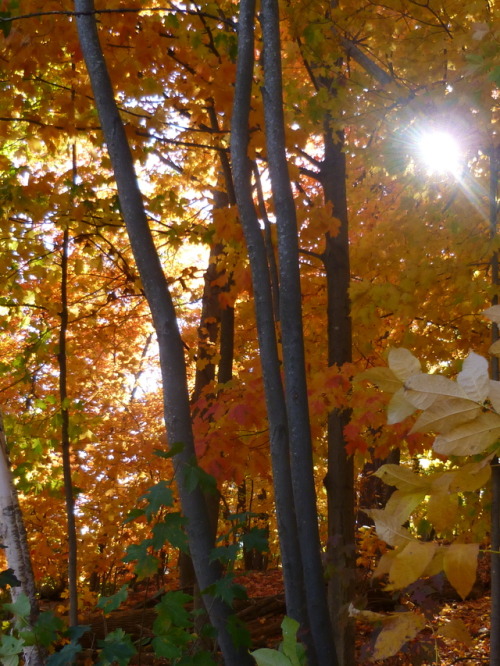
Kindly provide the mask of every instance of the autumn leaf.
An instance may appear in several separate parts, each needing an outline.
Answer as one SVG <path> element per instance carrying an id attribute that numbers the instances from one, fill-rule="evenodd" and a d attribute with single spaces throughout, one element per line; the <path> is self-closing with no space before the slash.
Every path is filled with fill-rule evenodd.
<path id="1" fill-rule="evenodd" d="M 393 590 L 398 589 L 402 589 L 414 582 L 422 575 L 431 561 L 437 548 L 437 544 L 430 542 L 420 542 L 412 539 L 395 557 L 389 572 L 389 584 L 386 589 Z"/>
<path id="2" fill-rule="evenodd" d="M 404 382 L 411 376 L 421 373 L 421 365 L 419 360 L 408 350 L 404 348 L 393 348 L 389 350 L 388 359 L 388 365 L 398 379 Z"/>
<path id="3" fill-rule="evenodd" d="M 446 399 L 436 401 L 428 408 L 422 412 L 411 429 L 410 433 L 423 432 L 447 433 L 457 426 L 472 420 L 478 416 L 480 411 L 480 406 L 471 400 L 460 398 L 444 398 Z"/>
<path id="4" fill-rule="evenodd" d="M 420 491 L 427 483 L 426 479 L 410 470 L 407 466 L 403 465 L 389 464 L 384 464 L 375 472 L 375 476 L 379 477 L 384 483 L 391 486 L 395 486 L 400 490 L 406 492 Z"/>
<path id="5" fill-rule="evenodd" d="M 455 470 L 449 485 L 449 492 L 473 492 L 482 488 L 487 484 L 491 476 L 491 463 L 492 456 L 488 456 L 483 461 L 468 463 Z"/>
<path id="6" fill-rule="evenodd" d="M 386 659 L 396 654 L 404 644 L 415 637 L 417 633 L 425 627 L 426 623 L 425 618 L 419 614 L 407 612 L 392 614 L 384 623 L 384 625 L 376 641 L 373 656 L 373 660 L 379 660 Z"/>
<path id="7" fill-rule="evenodd" d="M 483 452 L 496 442 L 500 435 L 500 415 L 490 412 L 486 412 L 479 415 L 475 420 L 455 428 L 446 434 L 438 436 L 434 442 L 433 449 L 438 453 L 444 455 L 455 455 L 460 456 L 475 455 Z"/>
<path id="8" fill-rule="evenodd" d="M 494 305 L 484 311 L 483 313 L 486 317 L 492 321 L 497 324 L 500 324 L 500 305 Z"/>
<path id="9" fill-rule="evenodd" d="M 447 397 L 456 397 L 466 399 L 469 397 L 461 386 L 443 375 L 420 374 L 412 376 L 405 382 L 406 396 L 407 400 L 413 404 L 416 408 L 424 410 L 429 408 L 435 402 L 443 399 Z"/>
<path id="10" fill-rule="evenodd" d="M 462 598 L 465 599 L 471 591 L 476 579 L 477 561 L 479 550 L 479 544 L 475 544 L 453 543 L 444 550 L 443 564 L 443 568 L 448 580 Z"/>
<path id="11" fill-rule="evenodd" d="M 457 381 L 464 390 L 469 398 L 475 402 L 482 403 L 486 400 L 489 390 L 489 381 L 488 363 L 484 358 L 471 351 L 464 361 L 462 371 L 458 374 Z"/>
<path id="12" fill-rule="evenodd" d="M 387 421 L 390 426 L 403 420 L 415 412 L 415 406 L 407 400 L 405 390 L 402 386 L 392 397 L 387 408 Z"/>
<path id="13" fill-rule="evenodd" d="M 500 340 L 497 340 L 489 347 L 488 352 L 489 354 L 495 356 L 500 356 Z"/>
<path id="14" fill-rule="evenodd" d="M 396 393 L 403 386 L 403 382 L 399 379 L 391 369 L 386 367 L 373 367 L 375 368 L 370 368 L 361 373 L 356 376 L 356 381 L 367 380 L 385 392 L 390 393 Z"/>
<path id="15" fill-rule="evenodd" d="M 460 618 L 452 618 L 445 623 L 439 626 L 436 633 L 441 637 L 448 638 L 459 641 L 470 648 L 474 645 L 474 641 L 465 624 Z"/>
<path id="16" fill-rule="evenodd" d="M 427 505 L 427 519 L 430 521 L 437 531 L 442 532 L 448 529 L 453 525 L 458 513 L 458 500 L 456 495 L 445 492 L 435 492 L 430 495 Z"/>
<path id="17" fill-rule="evenodd" d="M 407 529 L 402 526 L 402 522 L 400 518 L 400 514 L 392 514 L 383 509 L 364 509 L 365 513 L 372 518 L 375 524 L 377 536 L 389 545 L 393 546 L 404 545 L 411 538 Z"/>
<path id="18" fill-rule="evenodd" d="M 490 401 L 493 408 L 497 413 L 500 413 L 500 381 L 490 380 L 488 398 L 489 402 Z"/>

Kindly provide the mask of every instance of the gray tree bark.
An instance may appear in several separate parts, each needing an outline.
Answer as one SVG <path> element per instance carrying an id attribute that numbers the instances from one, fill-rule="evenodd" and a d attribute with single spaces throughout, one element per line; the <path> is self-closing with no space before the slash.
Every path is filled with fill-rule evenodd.
<path id="1" fill-rule="evenodd" d="M 264 82 L 263 92 L 267 154 L 278 233 L 278 247 L 280 290 L 280 315 L 282 331 L 283 360 L 285 380 L 285 392 L 290 442 L 290 456 L 292 480 L 304 577 L 307 582 L 306 600 L 313 641 L 319 664 L 330 665 L 337 663 L 335 646 L 333 641 L 325 590 L 318 525 L 306 378 L 303 334 L 297 221 L 287 163 L 284 122 L 278 4 L 276 0 L 262 0 L 261 21 L 263 36 Z"/>
<path id="2" fill-rule="evenodd" d="M 107 67 L 99 40 L 92 0 L 75 0 L 79 39 L 92 87 L 104 137 L 115 176 L 122 213 L 130 239 L 134 256 L 151 312 L 158 340 L 164 397 L 164 414 L 169 444 L 182 443 L 184 449 L 174 457 L 175 473 L 182 509 L 187 519 L 187 529 L 190 551 L 199 587 L 203 591 L 217 581 L 220 576 L 220 568 L 217 562 L 210 562 L 213 541 L 206 504 L 200 486 L 190 491 L 185 482 L 186 470 L 197 464 L 193 438 L 184 351 L 173 303 L 149 226 L 133 163 L 131 152 L 115 99 Z M 229 665 L 252 664 L 253 660 L 245 649 L 235 646 L 228 630 L 227 623 L 232 611 L 221 599 L 204 595 L 210 619 L 215 629 L 224 660 Z"/>
<path id="3" fill-rule="evenodd" d="M 231 153 L 233 180 L 240 218 L 244 232 L 251 268 L 259 345 L 269 426 L 276 509 L 284 578 L 287 613 L 301 624 L 303 640 L 311 646 L 309 635 L 310 631 L 305 598 L 305 591 L 291 478 L 287 412 L 280 370 L 275 322 L 273 297 L 266 248 L 253 201 L 251 182 L 252 166 L 248 157 L 250 104 L 254 69 L 254 38 L 255 0 L 241 0 L 238 27 L 238 52 L 234 102 L 231 127 Z M 309 652 L 310 664 L 315 663 L 315 655 Z"/>
<path id="4" fill-rule="evenodd" d="M 0 540 L 4 547 L 8 565 L 20 583 L 20 587 L 12 587 L 10 591 L 13 602 L 23 593 L 30 600 L 30 611 L 29 622 L 32 626 L 38 617 L 39 609 L 36 593 L 34 577 L 29 552 L 29 547 L 23 518 L 12 476 L 2 416 L 0 412 Z M 23 654 L 26 666 L 44 666 L 44 652 L 36 646 L 31 646 L 24 649 Z"/>

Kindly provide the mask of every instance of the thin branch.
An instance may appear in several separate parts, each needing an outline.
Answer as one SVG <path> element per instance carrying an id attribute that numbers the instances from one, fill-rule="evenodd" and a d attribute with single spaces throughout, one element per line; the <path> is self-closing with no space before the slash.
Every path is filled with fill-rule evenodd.
<path id="1" fill-rule="evenodd" d="M 15 21 L 37 18 L 48 16 L 67 16 L 72 17 L 87 16 L 109 14 L 126 14 L 131 13 L 140 14 L 153 12 L 158 13 L 162 12 L 169 13 L 173 13 L 172 7 L 144 7 L 142 8 L 122 8 L 96 9 L 89 11 L 52 10 L 52 11 L 35 12 L 13 16 L 8 16 L 0 17 L 0 25 L 4 23 L 11 23 Z M 226 19 L 204 12 L 185 10 L 181 10 L 175 7 L 175 12 L 190 16 L 201 16 L 224 23 L 234 29 L 235 25 L 233 21 Z"/>

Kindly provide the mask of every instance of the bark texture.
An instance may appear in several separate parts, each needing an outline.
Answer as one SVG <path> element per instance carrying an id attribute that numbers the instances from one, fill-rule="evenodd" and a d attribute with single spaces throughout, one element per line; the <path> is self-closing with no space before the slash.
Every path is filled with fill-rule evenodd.
<path id="1" fill-rule="evenodd" d="M 261 21 L 263 36 L 264 83 L 263 91 L 266 141 L 267 153 L 278 232 L 278 246 L 280 293 L 280 317 L 282 329 L 282 339 L 285 388 L 290 446 L 291 472 L 304 577 L 307 582 L 306 601 L 314 646 L 319 664 L 336 664 L 336 653 L 331 630 L 325 591 L 318 526 L 306 377 L 303 334 L 297 221 L 287 163 L 284 120 L 278 2 L 274 0 L 262 0 Z"/>
<path id="2" fill-rule="evenodd" d="M 266 248 L 253 201 L 251 182 L 252 165 L 248 157 L 250 104 L 254 69 L 254 38 L 255 0 L 240 0 L 237 72 L 231 130 L 231 154 L 234 188 L 251 267 L 258 335 L 270 435 L 271 455 L 275 493 L 275 499 L 286 596 L 287 613 L 300 623 L 306 640 L 309 631 L 306 607 L 304 583 L 291 479 L 287 416 L 287 412 L 280 370 L 274 314 L 274 305 Z"/>
<path id="3" fill-rule="evenodd" d="M 330 412 L 328 420 L 328 473 L 325 483 L 328 496 L 328 535 L 327 558 L 330 573 L 328 581 L 328 602 L 340 666 L 350 666 L 354 659 L 354 624 L 348 613 L 349 604 L 352 599 L 355 580 L 355 508 L 353 458 L 346 453 L 344 431 L 350 417 L 349 412 L 335 409 Z M 325 251 L 323 257 L 326 273 L 328 301 L 328 363 L 339 367 L 352 360 L 352 339 L 349 296 L 350 272 L 346 178 L 346 167 L 342 135 L 333 136 L 328 116 L 325 120 L 324 137 L 325 150 L 320 176 L 326 202 L 332 203 L 335 217 L 340 220 L 340 229 L 336 236 L 327 234 Z"/>
<path id="4" fill-rule="evenodd" d="M 161 370 L 164 394 L 164 413 L 168 440 L 171 444 L 182 443 L 184 449 L 173 458 L 182 509 L 187 519 L 187 529 L 190 551 L 200 589 L 204 590 L 217 581 L 220 576 L 219 563 L 209 561 L 213 543 L 207 508 L 200 486 L 190 491 L 185 485 L 185 471 L 196 463 L 183 345 L 170 292 L 149 227 L 129 145 L 115 99 L 108 71 L 99 40 L 92 0 L 75 0 L 79 40 L 89 75 L 104 136 L 114 173 L 123 217 L 126 225 L 135 259 L 152 315 L 159 346 Z M 247 651 L 235 646 L 228 631 L 227 623 L 232 611 L 222 600 L 204 595 L 211 623 L 214 627 L 225 662 L 230 665 L 251 664 L 252 660 Z"/>
<path id="5" fill-rule="evenodd" d="M 10 589 L 13 602 L 23 593 L 30 600 L 30 611 L 29 622 L 32 626 L 38 617 L 39 611 L 34 579 L 24 521 L 12 477 L 2 416 L 0 412 L 0 541 L 4 547 L 8 566 L 14 573 L 21 585 Z M 26 666 L 44 666 L 44 652 L 36 646 L 25 648 L 23 654 Z"/>

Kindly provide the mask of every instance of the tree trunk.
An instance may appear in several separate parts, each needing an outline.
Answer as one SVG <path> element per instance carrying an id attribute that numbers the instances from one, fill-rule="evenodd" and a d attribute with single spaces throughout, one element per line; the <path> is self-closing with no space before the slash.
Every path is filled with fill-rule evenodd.
<path id="1" fill-rule="evenodd" d="M 325 481 L 328 497 L 328 533 L 327 560 L 330 573 L 328 584 L 328 600 L 339 664 L 345 666 L 354 663 L 354 624 L 348 613 L 349 604 L 352 599 L 355 581 L 355 503 L 353 458 L 346 453 L 343 431 L 351 416 L 346 411 L 335 409 L 328 416 L 328 473 Z M 325 120 L 324 141 L 325 151 L 321 171 L 321 181 L 326 201 L 332 203 L 335 217 L 340 220 L 340 229 L 336 236 L 327 235 L 323 258 L 326 271 L 328 302 L 328 363 L 339 367 L 352 360 L 352 339 L 349 296 L 350 272 L 345 156 L 343 152 L 343 135 L 333 136 L 328 116 Z"/>
<path id="2" fill-rule="evenodd" d="M 307 606 L 313 641 L 319 664 L 336 664 L 335 648 L 332 636 L 325 591 L 318 526 L 305 364 L 299 263 L 297 219 L 287 164 L 284 122 L 278 4 L 276 0 L 262 0 L 261 11 L 261 22 L 263 34 L 264 84 L 263 91 L 266 140 L 267 153 L 278 232 L 278 248 L 280 291 L 280 319 L 281 323 L 285 388 L 290 445 L 291 472 L 304 576 L 307 582 L 306 593 Z"/>
<path id="3" fill-rule="evenodd" d="M 284 579 L 287 613 L 300 623 L 303 637 L 307 644 L 310 633 L 306 607 L 304 583 L 291 479 L 288 435 L 287 414 L 281 377 L 274 317 L 274 306 L 266 250 L 252 196 L 251 177 L 251 165 L 248 155 L 250 105 L 254 63 L 254 34 L 255 0 L 241 0 L 239 17 L 237 70 L 231 130 L 231 149 L 232 169 L 235 193 L 251 266 L 257 328 L 269 427 L 276 510 Z M 310 664 L 315 663 L 314 654 L 310 654 Z"/>
<path id="4" fill-rule="evenodd" d="M 500 662 L 500 462 L 499 458 L 495 457 L 492 464 L 491 543 L 491 616 L 490 639 L 490 666 L 497 666 Z M 490 157 L 490 182 L 489 205 L 490 237 L 494 244 L 496 239 L 499 208 L 498 199 L 498 179 L 500 168 L 500 147 L 492 146 Z M 499 274 L 499 259 L 498 254 L 496 250 L 491 259 L 492 276 L 491 277 L 492 285 L 497 288 L 500 283 Z M 500 377 L 498 357 L 492 356 L 490 369 L 491 379 L 498 381 Z M 497 323 L 492 323 L 492 342 L 499 340 L 499 331 Z M 494 295 L 492 305 L 498 304 L 498 295 Z"/>
<path id="5" fill-rule="evenodd" d="M 39 610 L 25 527 L 18 499 L 17 492 L 13 483 L 7 446 L 2 415 L 0 413 L 0 540 L 4 547 L 8 566 L 21 584 L 17 587 L 11 587 L 11 597 L 14 602 L 22 593 L 30 600 L 30 611 L 29 622 L 32 627 L 39 615 Z M 42 650 L 35 645 L 24 649 L 24 657 L 26 666 L 44 666 L 44 655 Z"/>
<path id="6" fill-rule="evenodd" d="M 220 564 L 209 560 L 214 543 L 206 505 L 201 488 L 189 489 L 185 482 L 185 472 L 197 464 L 194 443 L 183 345 L 171 296 L 149 226 L 135 172 L 130 148 L 115 100 L 109 74 L 99 41 L 92 0 L 75 0 L 79 40 L 89 75 L 104 136 L 116 180 L 122 214 L 126 225 L 135 259 L 152 315 L 158 340 L 164 396 L 164 414 L 169 444 L 182 443 L 184 449 L 174 457 L 175 474 L 183 512 L 187 519 L 187 529 L 190 551 L 200 589 L 204 590 L 220 579 Z M 246 650 L 234 645 L 227 623 L 232 611 L 223 600 L 204 595 L 210 619 L 216 631 L 223 657 L 227 664 L 253 664 L 252 659 Z"/>
<path id="7" fill-rule="evenodd" d="M 61 441 L 66 509 L 68 549 L 68 579 L 69 601 L 69 626 L 78 626 L 77 561 L 77 539 L 75 517 L 75 506 L 71 467 L 71 445 L 69 433 L 69 412 L 67 402 L 68 398 L 67 389 L 67 349 L 66 340 L 68 325 L 68 256 L 69 232 L 66 226 L 63 233 L 63 242 L 61 254 L 61 302 L 58 361 L 59 365 L 59 394 L 61 410 Z"/>

